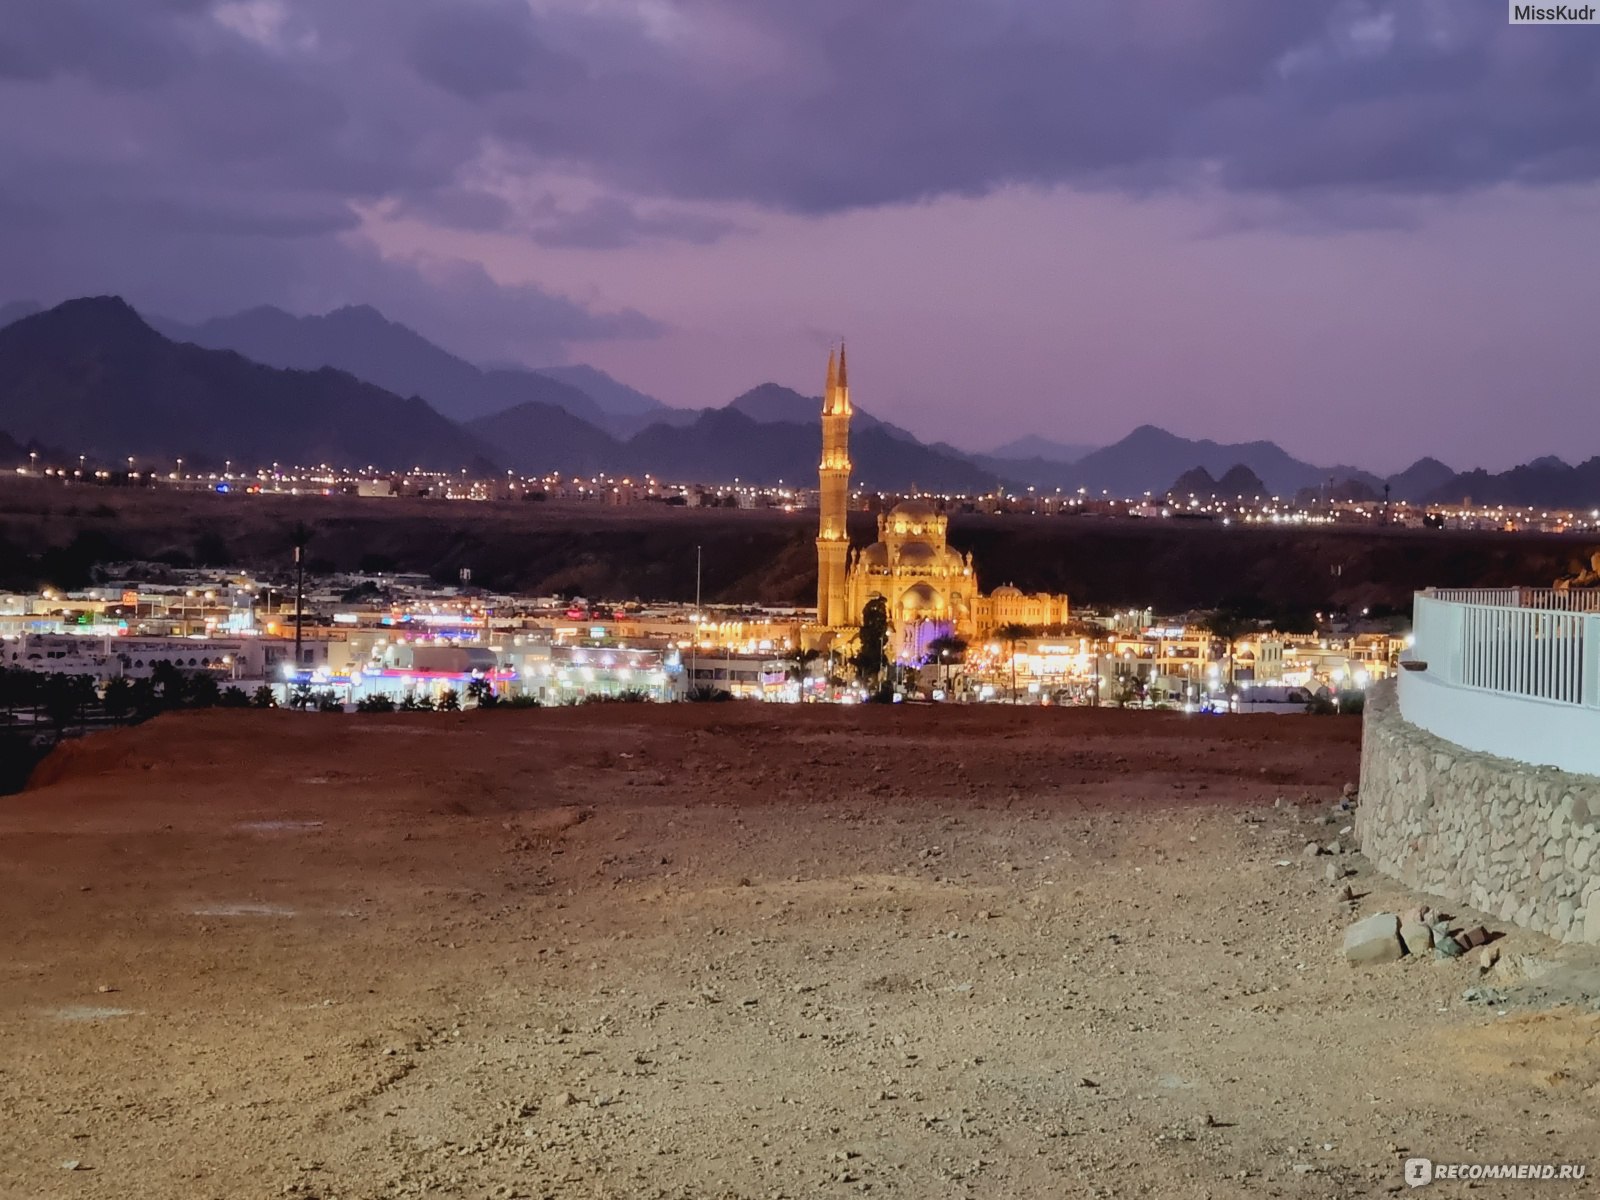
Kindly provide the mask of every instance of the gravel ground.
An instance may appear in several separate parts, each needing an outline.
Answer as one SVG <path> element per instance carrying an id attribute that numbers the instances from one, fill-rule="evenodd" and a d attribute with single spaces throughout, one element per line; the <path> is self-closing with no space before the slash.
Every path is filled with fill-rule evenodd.
<path id="1" fill-rule="evenodd" d="M 1351 919 L 1418 901 L 1368 870 L 1330 810 L 1357 769 L 1359 724 L 1346 718 L 1200 717 L 1104 711 L 688 705 L 375 717 L 220 712 L 170 718 L 70 745 L 44 764 L 31 791 L 0 801 L 1 1195 L 32 1198 L 755 1197 L 1367 1196 L 1403 1191 L 1403 1159 L 1572 1161 L 1600 1167 L 1600 1016 L 1583 1003 L 1517 1005 L 1518 977 L 1590 958 L 1527 933 L 1508 934 L 1493 972 L 1468 959 L 1352 969 L 1339 945 Z M 1584 1184 L 1481 1183 L 1473 1196 L 1593 1194 Z M 1342 840 L 1343 855 L 1303 856 L 1304 844 Z M 1493 986 L 1499 1007 L 1463 1001 L 1463 990 Z"/>

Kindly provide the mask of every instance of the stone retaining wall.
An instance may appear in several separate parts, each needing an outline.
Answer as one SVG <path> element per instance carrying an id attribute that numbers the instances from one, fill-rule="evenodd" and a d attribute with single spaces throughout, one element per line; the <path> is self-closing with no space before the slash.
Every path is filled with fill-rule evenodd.
<path id="1" fill-rule="evenodd" d="M 1357 831 L 1362 850 L 1375 867 L 1415 889 L 1498 916 L 1502 920 L 1563 940 L 1600 943 L 1600 778 L 1537 767 L 1464 749 L 1403 720 L 1392 679 L 1369 688 L 1365 706 Z"/>

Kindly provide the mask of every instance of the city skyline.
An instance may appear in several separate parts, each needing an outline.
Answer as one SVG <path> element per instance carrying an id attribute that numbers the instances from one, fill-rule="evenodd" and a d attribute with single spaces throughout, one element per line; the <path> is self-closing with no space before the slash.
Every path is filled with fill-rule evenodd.
<path id="1" fill-rule="evenodd" d="M 13 15 L 0 42 L 0 144 L 16 168 L 0 197 L 9 300 L 120 292 L 145 310 L 189 321 L 269 302 L 300 313 L 365 302 L 474 361 L 588 362 L 676 406 L 717 405 L 766 378 L 815 395 L 817 350 L 843 334 L 857 347 L 855 386 L 860 405 L 925 437 L 983 449 L 1025 434 L 1106 445 L 1142 422 L 1220 442 L 1270 438 L 1301 457 L 1394 471 L 1421 455 L 1494 470 L 1556 452 L 1572 462 L 1600 452 L 1588 415 L 1600 350 L 1584 327 L 1599 298 L 1594 30 L 1511 27 L 1493 6 L 1368 3 L 950 7 L 741 5 L 695 2 L 599 6 L 511 0 L 320 7 L 280 0 L 162 0 L 103 14 L 69 0 Z"/>

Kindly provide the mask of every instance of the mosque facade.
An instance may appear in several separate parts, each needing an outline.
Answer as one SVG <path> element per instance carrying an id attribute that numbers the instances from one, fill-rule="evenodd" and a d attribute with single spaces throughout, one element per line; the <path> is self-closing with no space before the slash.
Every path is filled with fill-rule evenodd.
<path id="1" fill-rule="evenodd" d="M 981 639 L 1012 622 L 1039 629 L 1064 624 L 1070 618 L 1067 595 L 1028 594 L 1007 585 L 986 594 L 981 591 L 973 558 L 948 546 L 948 517 L 927 500 L 909 499 L 877 517 L 877 540 L 862 548 L 851 548 L 846 525 L 849 496 L 849 425 L 852 414 L 845 352 L 830 353 L 822 410 L 822 456 L 820 466 L 818 560 L 818 625 L 844 638 L 859 628 L 863 608 L 877 596 L 886 601 L 897 656 L 907 660 L 920 659 L 929 641 L 949 633 L 971 640 Z"/>

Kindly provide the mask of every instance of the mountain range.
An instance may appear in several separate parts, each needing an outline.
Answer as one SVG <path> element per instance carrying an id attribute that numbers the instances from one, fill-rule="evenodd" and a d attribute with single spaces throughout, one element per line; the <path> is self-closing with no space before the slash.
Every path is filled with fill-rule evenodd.
<path id="1" fill-rule="evenodd" d="M 0 428 L 19 441 L 46 443 L 111 464 L 131 456 L 147 464 L 176 458 L 261 464 L 284 462 L 485 468 L 493 461 L 473 437 L 416 397 L 404 398 L 336 369 L 282 370 L 253 362 L 236 353 L 174 342 L 157 332 L 120 298 L 76 299 L 0 328 Z"/>
<path id="2" fill-rule="evenodd" d="M 192 326 L 158 317 L 150 317 L 150 324 L 170 339 L 218 350 L 231 350 L 257 362 L 277 368 L 307 370 L 331 366 L 397 394 L 421 396 L 438 412 L 454 421 L 466 421 L 532 401 L 553 405 L 594 424 L 604 425 L 608 412 L 586 390 L 547 375 L 517 368 L 482 369 L 438 347 L 409 328 L 388 320 L 372 306 L 346 306 L 318 316 L 295 316 L 275 307 L 263 306 Z"/>
<path id="3" fill-rule="evenodd" d="M 306 317 L 265 306 L 195 324 L 139 314 L 117 297 L 71 300 L 48 311 L 25 301 L 0 306 L 0 431 L 21 444 L 57 446 L 112 462 L 134 457 L 377 465 L 654 475 L 680 481 L 812 484 L 814 480 L 820 401 L 774 383 L 758 385 L 719 408 L 677 409 L 588 365 L 482 367 L 450 353 L 367 305 Z M 1263 494 L 1380 497 L 1386 488 L 1394 500 L 1586 507 L 1600 502 L 1600 458 L 1574 467 L 1549 458 L 1496 474 L 1480 470 L 1459 474 L 1432 457 L 1385 478 L 1349 465 L 1319 466 L 1297 459 L 1270 441 L 1231 444 L 1189 439 L 1143 424 L 1112 445 L 1095 448 L 1028 435 L 981 454 L 929 442 L 858 407 L 850 438 L 856 484 L 873 489 L 979 492 L 1004 487 L 1130 496 L 1257 486 Z"/>

